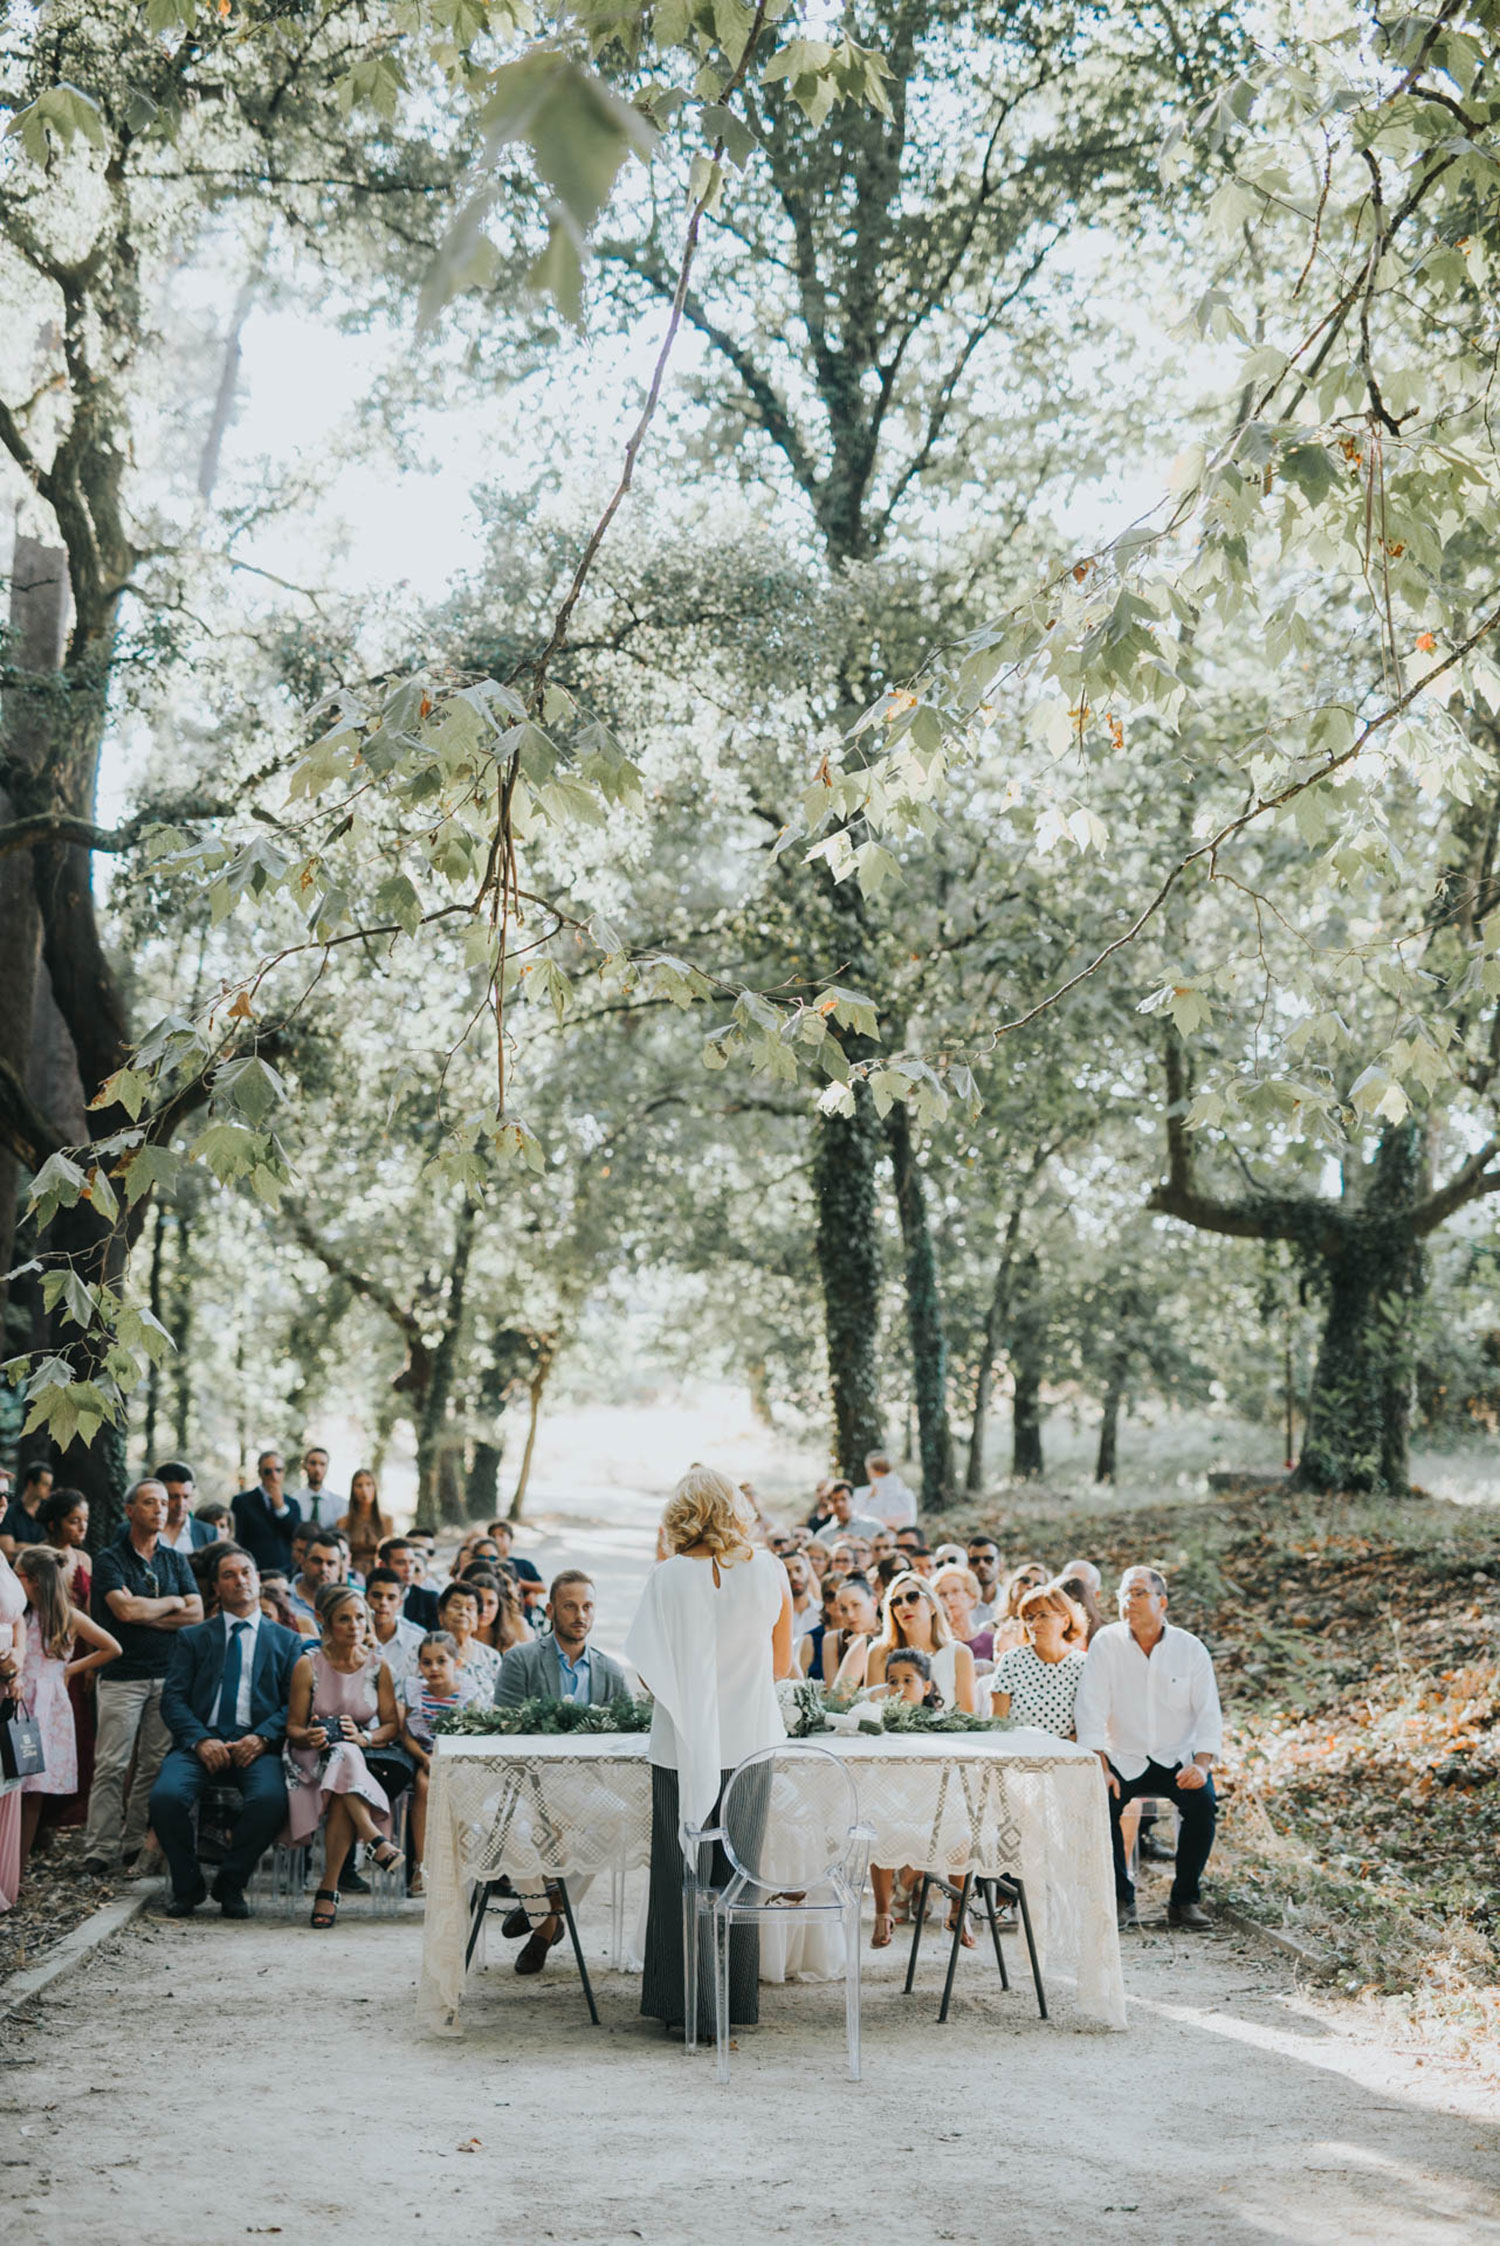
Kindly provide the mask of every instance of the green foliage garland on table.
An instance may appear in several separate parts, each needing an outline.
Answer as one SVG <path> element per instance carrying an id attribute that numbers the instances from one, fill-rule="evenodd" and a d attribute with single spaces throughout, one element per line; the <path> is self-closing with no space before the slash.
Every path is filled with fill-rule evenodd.
<path id="1" fill-rule="evenodd" d="M 436 1719 L 434 1732 L 448 1736 L 553 1736 L 645 1733 L 651 1727 L 651 1702 L 623 1695 L 606 1704 L 586 1705 L 571 1701 L 531 1698 L 513 1706 L 475 1705 Z"/>

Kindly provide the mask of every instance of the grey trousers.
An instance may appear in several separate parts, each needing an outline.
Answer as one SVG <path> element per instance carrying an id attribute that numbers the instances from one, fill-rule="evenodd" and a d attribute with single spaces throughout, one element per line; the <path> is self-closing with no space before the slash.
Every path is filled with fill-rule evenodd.
<path id="1" fill-rule="evenodd" d="M 85 1838 L 84 1856 L 101 1858 L 107 1863 L 139 1851 L 147 1831 L 150 1793 L 172 1741 L 160 1714 L 162 1679 L 114 1681 L 102 1676 L 97 1683 L 97 1729 L 94 1773 Z M 124 1795 L 128 1777 L 130 1782 L 128 1806 Z"/>

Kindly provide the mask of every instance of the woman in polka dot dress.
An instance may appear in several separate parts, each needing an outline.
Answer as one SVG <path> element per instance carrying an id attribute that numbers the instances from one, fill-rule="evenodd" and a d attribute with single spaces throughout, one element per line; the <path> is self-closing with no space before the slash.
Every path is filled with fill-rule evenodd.
<path id="1" fill-rule="evenodd" d="M 1044 1729 L 1069 1740 L 1075 1735 L 1074 1708 L 1085 1656 L 1066 1642 L 1079 1619 L 1076 1607 L 1057 1584 L 1048 1584 L 1027 1592 L 1018 1604 L 1017 1615 L 1026 1633 L 1026 1642 L 1002 1654 L 989 1677 L 993 1715 Z"/>

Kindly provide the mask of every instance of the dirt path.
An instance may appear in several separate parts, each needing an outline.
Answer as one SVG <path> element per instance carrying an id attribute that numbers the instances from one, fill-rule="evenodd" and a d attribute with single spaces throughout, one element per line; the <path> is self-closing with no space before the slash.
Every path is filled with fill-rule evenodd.
<path id="1" fill-rule="evenodd" d="M 420 1925 L 411 1905 L 397 1923 L 352 1917 L 330 1937 L 266 1916 L 240 1926 L 145 1919 L 1 2033 L 5 2234 L 41 2246 L 123 2246 L 163 2237 L 212 2246 L 264 2234 L 302 2243 L 544 2238 L 591 2246 L 643 2238 L 661 2246 L 787 2239 L 1030 2240 L 1073 2234 L 1165 2241 L 1500 2241 L 1500 2141 L 1493 2094 L 1459 2071 L 1380 2049 L 1348 2021 L 1300 1997 L 1279 1962 L 1239 1937 L 1146 1934 L 1128 1946 L 1131 2028 L 1126 2036 L 1071 2028 L 1064 1988 L 1055 2022 L 1043 2026 L 1026 1994 L 999 1995 L 976 1956 L 965 1961 L 951 2022 L 937 2027 L 934 1958 L 916 1999 L 902 1998 L 895 1952 L 872 1961 L 865 1994 L 865 2081 L 843 2078 L 840 1991 L 806 1984 L 764 1991 L 762 2028 L 740 2036 L 730 2088 L 636 2016 L 638 1983 L 600 1971 L 601 2029 L 590 2027 L 573 1972 L 554 1961 L 541 1984 L 517 1982 L 502 1941 L 473 1987 L 463 2042 L 419 2039 L 412 2014 Z M 585 1920 L 590 1951 L 602 1955 L 607 1930 L 601 1913 Z"/>

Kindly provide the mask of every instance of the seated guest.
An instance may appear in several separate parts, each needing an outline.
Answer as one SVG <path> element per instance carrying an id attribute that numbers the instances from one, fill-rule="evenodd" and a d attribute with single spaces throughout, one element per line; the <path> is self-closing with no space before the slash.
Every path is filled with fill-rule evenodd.
<path id="1" fill-rule="evenodd" d="M 367 1581 L 377 1564 L 380 1545 L 393 1531 L 380 1506 L 376 1478 L 370 1470 L 361 1468 L 352 1475 L 347 1508 L 334 1525 L 348 1538 L 352 1566 Z"/>
<path id="2" fill-rule="evenodd" d="M 1086 1622 L 1086 1643 L 1090 1644 L 1100 1629 L 1106 1626 L 1109 1619 L 1101 1602 L 1102 1578 L 1098 1567 L 1086 1560 L 1075 1559 L 1068 1562 L 1060 1572 L 1058 1580 L 1082 1612 Z"/>
<path id="3" fill-rule="evenodd" d="M 231 1845 L 211 1890 L 224 1918 L 247 1918 L 244 1889 L 261 1855 L 272 1843 L 286 1816 L 287 1796 L 280 1754 L 293 1675 L 304 1650 L 299 1636 L 260 1614 L 258 1572 L 252 1557 L 232 1543 L 219 1542 L 210 1547 L 216 1563 L 217 1618 L 182 1631 L 174 1641 L 162 1701 L 162 1714 L 173 1741 L 149 1797 L 151 1820 L 167 1861 L 171 1881 L 170 1916 L 187 1916 L 208 1897 L 195 1852 L 191 1812 L 208 1781 L 237 1787 L 243 1803 L 232 1828 Z"/>
<path id="4" fill-rule="evenodd" d="M 22 1545 L 13 1569 L 26 1594 L 24 1666 L 21 1673 L 20 1703 L 24 1713 L 39 1725 L 45 1767 L 22 1778 L 20 1870 L 25 1871 L 45 1807 L 63 1810 L 79 1789 L 79 1758 L 72 1685 L 120 1656 L 120 1642 L 69 1599 L 60 1560 L 47 1545 Z M 76 1814 L 68 1822 L 82 1822 Z"/>
<path id="5" fill-rule="evenodd" d="M 1027 1592 L 1048 1582 L 1047 1572 L 1039 1562 L 1022 1562 L 1007 1575 L 1002 1586 L 996 1618 L 992 1626 L 995 1657 L 1026 1643 L 1026 1632 L 1019 1618 L 1019 1603 Z"/>
<path id="6" fill-rule="evenodd" d="M 822 1683 L 830 1690 L 843 1695 L 852 1694 L 865 1684 L 868 1651 L 880 1629 L 880 1612 L 867 1577 L 856 1574 L 845 1577 L 838 1587 L 835 1611 L 838 1628 L 824 1635 L 821 1648 Z"/>
<path id="7" fill-rule="evenodd" d="M 481 1643 L 476 1635 L 480 1612 L 478 1588 L 466 1583 L 449 1583 L 438 1598 L 438 1625 L 455 1640 L 459 1668 L 473 1672 L 486 1698 L 492 1698 L 502 1658 L 491 1648 Z"/>
<path id="8" fill-rule="evenodd" d="M 481 1566 L 471 1566 L 460 1580 L 475 1590 L 479 1597 L 480 1619 L 475 1635 L 478 1642 L 502 1657 L 511 1647 L 532 1641 L 533 1633 L 522 1612 L 519 1589 L 511 1577 Z"/>
<path id="9" fill-rule="evenodd" d="M 288 1797 L 288 1824 L 293 1844 L 308 1841 L 324 1819 L 325 1885 L 316 1891 L 310 1924 L 321 1931 L 336 1923 L 339 1876 L 356 1841 L 365 1841 L 381 1870 L 395 1867 L 402 1855 L 389 1836 L 389 1797 L 367 1768 L 365 1752 L 393 1742 L 399 1725 L 394 1686 L 383 1660 L 366 1645 L 368 1621 L 362 1592 L 350 1586 L 325 1587 L 319 1601 L 321 1644 L 296 1662 L 285 1731 L 300 1780 Z"/>
<path id="10" fill-rule="evenodd" d="M 829 1547 L 821 1538 L 810 1537 L 802 1548 L 817 1581 L 821 1585 L 828 1574 L 831 1558 Z"/>
<path id="11" fill-rule="evenodd" d="M 957 1642 L 931 1584 L 909 1572 L 897 1578 L 886 1598 L 884 1628 L 868 1649 L 865 1682 L 872 1686 L 884 1683 L 886 1659 L 891 1652 L 908 1647 L 924 1652 L 930 1660 L 932 1677 L 945 1707 L 975 1712 L 977 1704 L 974 1658 L 967 1645 Z"/>
<path id="12" fill-rule="evenodd" d="M 411 1540 L 399 1536 L 385 1539 L 379 1548 L 379 1564 L 393 1571 L 404 1586 L 403 1615 L 426 1633 L 437 1628 L 437 1593 L 418 1581 L 416 1551 Z"/>
<path id="13" fill-rule="evenodd" d="M 996 1618 L 1000 1598 L 1001 1552 L 994 1538 L 981 1533 L 969 1537 L 966 1556 L 968 1567 L 977 1579 L 980 1595 L 974 1609 L 975 1619 L 980 1628 L 988 1628 Z"/>
<path id="14" fill-rule="evenodd" d="M 864 1537 L 840 1536 L 832 1544 L 830 1558 L 830 1572 L 840 1578 L 853 1574 L 868 1575 L 872 1566 L 870 1541 Z"/>
<path id="15" fill-rule="evenodd" d="M 40 1517 L 41 1507 L 51 1492 L 54 1478 L 51 1465 L 35 1460 L 21 1467 L 19 1484 L 0 1520 L 0 1554 L 13 1561 L 19 1549 L 28 1544 L 42 1544 L 47 1538 Z"/>
<path id="16" fill-rule="evenodd" d="M 286 1579 L 274 1580 L 262 1577 L 260 1589 L 260 1607 L 263 1615 L 300 1635 L 296 1617 L 290 1604 Z"/>
<path id="17" fill-rule="evenodd" d="M 977 1624 L 974 1612 L 979 1592 L 978 1580 L 965 1565 L 946 1564 L 938 1567 L 931 1580 L 933 1589 L 942 1607 L 955 1640 L 967 1646 L 976 1660 L 990 1661 L 993 1653 L 993 1632 Z"/>
<path id="18" fill-rule="evenodd" d="M 907 1569 L 926 1578 L 931 1576 L 933 1564 L 929 1547 L 920 1529 L 913 1526 L 900 1529 L 896 1532 L 897 1551 L 903 1559 Z"/>
<path id="19" fill-rule="evenodd" d="M 364 1588 L 373 1641 L 397 1685 L 411 1671 L 424 1633 L 401 1613 L 405 1587 L 394 1570 L 376 1566 L 371 1570 Z"/>
<path id="20" fill-rule="evenodd" d="M 894 1530 L 917 1523 L 918 1505 L 916 1494 L 893 1467 L 891 1459 L 883 1452 L 871 1451 L 865 1456 L 866 1484 L 854 1491 L 854 1503 L 859 1512 Z"/>
<path id="21" fill-rule="evenodd" d="M 435 1631 L 424 1636 L 418 1649 L 416 1667 L 408 1671 L 398 1691 L 402 1721 L 399 1741 L 415 1766 L 411 1821 L 414 1854 L 418 1869 L 408 1881 L 408 1894 L 419 1895 L 424 1891 L 421 1865 L 425 1850 L 426 1817 L 436 1718 L 487 1698 L 473 1673 L 459 1668 L 457 1643 L 448 1631 Z"/>
<path id="22" fill-rule="evenodd" d="M 280 1453 L 272 1449 L 262 1452 L 257 1460 L 258 1484 L 237 1494 L 232 1501 L 236 1540 L 251 1554 L 259 1568 L 291 1569 L 291 1539 L 302 1518 L 298 1503 L 284 1493 L 284 1462 Z"/>
<path id="23" fill-rule="evenodd" d="M 500 1519 L 489 1524 L 489 1534 L 498 1546 L 501 1559 L 515 1575 L 520 1585 L 523 1604 L 528 1610 L 544 1596 L 544 1586 L 540 1573 L 533 1562 L 514 1552 L 514 1528 L 508 1520 Z"/>
<path id="24" fill-rule="evenodd" d="M 1021 1598 L 1017 1617 L 1025 1633 L 1025 1642 L 1001 1654 L 988 1680 L 993 1715 L 1070 1738 L 1074 1737 L 1075 1705 L 1084 1659 L 1083 1650 L 1069 1645 L 1069 1632 L 1078 1620 L 1077 1610 L 1059 1584 L 1030 1589 Z"/>
<path id="25" fill-rule="evenodd" d="M 1118 1910 L 1122 1926 L 1135 1923 L 1135 1897 L 1126 1862 L 1120 1816 L 1126 1804 L 1147 1793 L 1174 1801 L 1180 1818 L 1175 1874 L 1168 1906 L 1169 1924 L 1201 1929 L 1212 1924 L 1200 1904 L 1200 1883 L 1217 1827 L 1211 1766 L 1222 1745 L 1222 1722 L 1212 1657 L 1199 1638 L 1167 1622 L 1168 1593 L 1165 1579 L 1152 1568 L 1135 1567 L 1123 1575 L 1119 1590 L 1120 1622 L 1103 1627 L 1088 1650 L 1078 1690 L 1075 1721 L 1079 1743 L 1096 1750 L 1106 1774 Z"/>
<path id="26" fill-rule="evenodd" d="M 822 1682 L 822 1655 L 825 1642 L 838 1628 L 838 1603 L 842 1587 L 840 1580 L 829 1574 L 819 1586 L 819 1618 L 813 1627 L 804 1633 L 794 1649 L 803 1675 Z"/>
<path id="27" fill-rule="evenodd" d="M 290 1583 L 288 1597 L 299 1631 L 306 1637 L 321 1637 L 318 1597 L 323 1590 L 340 1582 L 344 1575 L 344 1549 L 336 1531 L 314 1529 L 299 1532 L 297 1542 L 302 1550 L 300 1570 Z"/>
<path id="28" fill-rule="evenodd" d="M 815 1594 L 813 1573 L 804 1553 L 791 1546 L 781 1558 L 792 1595 L 794 1649 L 800 1639 L 808 1634 L 820 1622 L 820 1606 Z"/>
<path id="29" fill-rule="evenodd" d="M 510 1648 L 501 1663 L 493 1697 L 496 1705 L 517 1706 L 527 1699 L 572 1700 L 591 1705 L 607 1704 L 630 1694 L 629 1678 L 617 1662 L 589 1642 L 595 1615 L 594 1585 L 585 1572 L 567 1569 L 552 1582 L 546 1609 L 551 1633 Z"/>
<path id="30" fill-rule="evenodd" d="M 155 1477 L 166 1489 L 168 1501 L 167 1516 L 160 1541 L 186 1556 L 215 1540 L 215 1531 L 195 1515 L 196 1489 L 193 1468 L 183 1461 L 169 1461 L 155 1468 Z"/>
<path id="31" fill-rule="evenodd" d="M 222 1501 L 210 1501 L 196 1507 L 194 1518 L 211 1530 L 211 1539 L 233 1541 L 233 1514 L 230 1506 Z"/>
<path id="32" fill-rule="evenodd" d="M 883 1524 L 871 1515 L 856 1512 L 851 1485 L 845 1480 L 835 1480 L 828 1485 L 826 1496 L 826 1511 L 810 1519 L 808 1525 L 814 1535 L 830 1541 L 845 1533 L 857 1535 L 867 1540 L 877 1533 Z"/>
<path id="33" fill-rule="evenodd" d="M 213 1587 L 215 1544 L 196 1547 L 186 1558 L 203 1603 L 203 1619 L 212 1619 L 217 1611 L 216 1593 Z"/>
<path id="34" fill-rule="evenodd" d="M 950 1565 L 966 1566 L 966 1548 L 957 1542 L 949 1541 L 941 1543 L 932 1550 L 934 1576 L 938 1570 Z"/>
<path id="35" fill-rule="evenodd" d="M 870 1540 L 870 1545 L 872 1561 L 877 1565 L 884 1559 L 895 1556 L 897 1550 L 895 1530 L 883 1526 L 875 1531 Z"/>
<path id="36" fill-rule="evenodd" d="M 914 1648 L 900 1648 L 888 1655 L 886 1663 L 886 1682 L 884 1688 L 874 1688 L 909 1705 L 938 1710 L 942 1707 L 941 1694 L 932 1679 L 931 1661 L 926 1654 Z"/>

